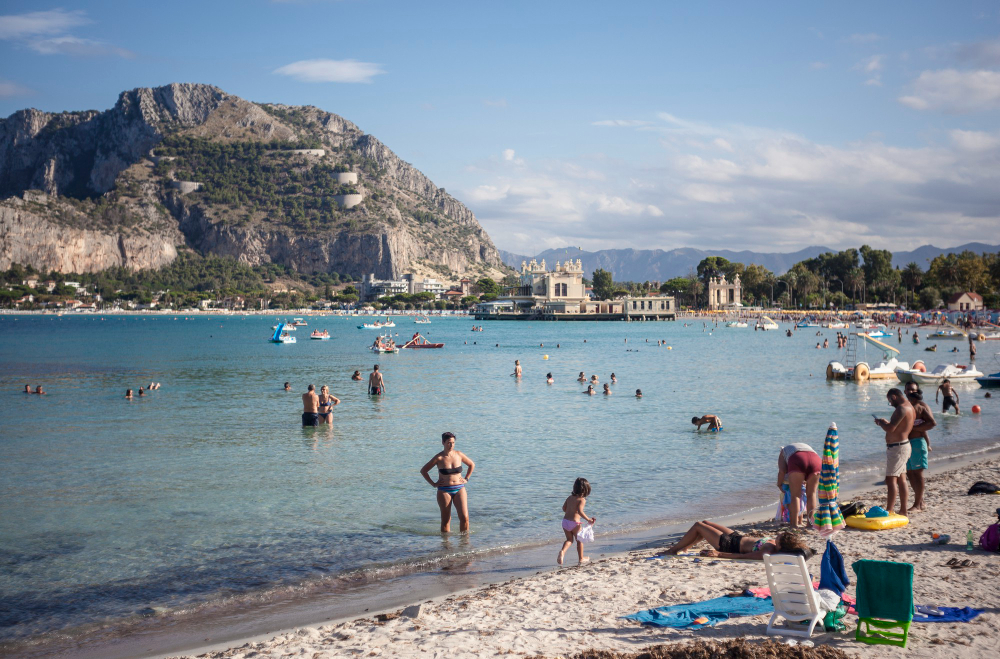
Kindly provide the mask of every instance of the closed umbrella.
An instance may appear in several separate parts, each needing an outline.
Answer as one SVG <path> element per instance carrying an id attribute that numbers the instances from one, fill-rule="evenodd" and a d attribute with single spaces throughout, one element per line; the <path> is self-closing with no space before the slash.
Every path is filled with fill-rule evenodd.
<path id="1" fill-rule="evenodd" d="M 831 423 L 825 439 L 822 462 L 822 467 L 818 487 L 818 507 L 814 514 L 814 524 L 822 537 L 828 538 L 846 526 L 838 504 L 839 474 L 839 443 L 837 427 L 835 423 Z"/>

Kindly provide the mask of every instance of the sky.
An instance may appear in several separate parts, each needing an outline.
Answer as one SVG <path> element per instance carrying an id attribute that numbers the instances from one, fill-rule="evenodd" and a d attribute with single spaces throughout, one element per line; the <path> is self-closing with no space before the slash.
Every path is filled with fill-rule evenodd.
<path id="1" fill-rule="evenodd" d="M 104 1 L 60 2 L 5 0 L 0 7 L 0 117 L 29 106 L 50 112 L 111 108 L 122 90 L 181 82 L 207 83 L 251 101 L 317 106 L 355 122 L 472 209 L 498 247 L 526 255 L 557 247 L 663 249 L 685 247 L 787 252 L 814 245 L 908 250 L 928 243 L 944 248 L 973 241 L 1000 243 L 1000 2 L 770 2 L 424 2 L 377 0 Z"/>

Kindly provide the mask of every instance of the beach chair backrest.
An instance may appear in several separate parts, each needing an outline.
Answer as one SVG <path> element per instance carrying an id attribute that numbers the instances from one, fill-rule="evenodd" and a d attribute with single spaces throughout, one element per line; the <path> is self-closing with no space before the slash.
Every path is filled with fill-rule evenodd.
<path id="1" fill-rule="evenodd" d="M 912 620 L 913 610 L 913 565 L 908 563 L 886 561 L 858 560 L 851 565 L 857 576 L 857 599 L 856 608 L 860 618 L 875 618 L 905 622 Z"/>
<path id="2" fill-rule="evenodd" d="M 801 555 L 783 554 L 765 554 L 763 558 L 772 600 L 775 611 L 789 618 L 818 615 L 819 611 L 819 597 L 812 585 L 805 559 Z"/>

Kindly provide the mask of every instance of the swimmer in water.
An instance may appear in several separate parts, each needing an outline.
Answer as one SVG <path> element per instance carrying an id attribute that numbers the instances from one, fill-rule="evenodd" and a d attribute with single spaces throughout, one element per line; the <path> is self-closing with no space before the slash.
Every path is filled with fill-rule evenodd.
<path id="1" fill-rule="evenodd" d="M 642 398 L 643 396 L 641 389 L 637 389 L 635 393 L 635 397 L 638 398 Z"/>
<path id="2" fill-rule="evenodd" d="M 584 372 L 580 372 L 578 377 L 578 381 L 581 382 L 585 382 L 588 380 L 587 379 Z"/>
<path id="3" fill-rule="evenodd" d="M 360 381 L 364 378 L 363 377 L 358 369 L 352 375 L 351 379 L 354 381 Z"/>
<path id="4" fill-rule="evenodd" d="M 548 372 L 546 378 L 547 384 L 553 384 L 554 380 L 552 374 Z"/>
<path id="5" fill-rule="evenodd" d="M 513 375 L 517 380 L 521 379 L 522 375 L 522 368 L 520 364 L 519 360 L 515 360 L 515 366 Z"/>
<path id="6" fill-rule="evenodd" d="M 612 393 L 610 389 L 610 385 L 606 383 L 603 386 L 603 394 L 606 395 L 611 395 Z"/>
<path id="7" fill-rule="evenodd" d="M 720 431 L 723 429 L 721 421 L 721 418 L 716 415 L 708 414 L 701 417 L 694 416 L 691 421 L 697 428 L 699 431 L 703 424 L 708 424 L 708 431 Z"/>
<path id="8" fill-rule="evenodd" d="M 594 375 L 592 375 L 590 379 L 590 383 L 595 385 L 599 383 L 598 377 L 595 373 Z"/>
<path id="9" fill-rule="evenodd" d="M 284 385 L 284 391 L 291 391 L 291 387 L 289 382 L 285 382 Z"/>
<path id="10" fill-rule="evenodd" d="M 29 394 L 34 393 L 30 385 L 26 384 L 24 389 L 24 393 Z"/>
<path id="11" fill-rule="evenodd" d="M 130 400 L 134 399 L 133 398 L 133 390 L 128 388 L 125 395 L 125 399 Z"/>
<path id="12" fill-rule="evenodd" d="M 617 379 L 615 373 L 611 373 L 611 383 L 617 383 Z"/>
<path id="13" fill-rule="evenodd" d="M 588 385 L 588 389 L 582 393 L 590 395 L 595 395 L 596 391 L 595 393 L 594 386 L 592 385 Z"/>

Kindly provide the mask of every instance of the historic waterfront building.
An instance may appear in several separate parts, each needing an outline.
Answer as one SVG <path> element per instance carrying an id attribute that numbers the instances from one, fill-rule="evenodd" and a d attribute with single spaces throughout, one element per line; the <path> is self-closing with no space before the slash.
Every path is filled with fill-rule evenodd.
<path id="1" fill-rule="evenodd" d="M 730 309 L 742 306 L 741 298 L 742 288 L 741 281 L 738 273 L 732 282 L 727 282 L 724 274 L 717 278 L 714 277 L 709 279 L 708 291 L 708 305 L 710 310 Z"/>

